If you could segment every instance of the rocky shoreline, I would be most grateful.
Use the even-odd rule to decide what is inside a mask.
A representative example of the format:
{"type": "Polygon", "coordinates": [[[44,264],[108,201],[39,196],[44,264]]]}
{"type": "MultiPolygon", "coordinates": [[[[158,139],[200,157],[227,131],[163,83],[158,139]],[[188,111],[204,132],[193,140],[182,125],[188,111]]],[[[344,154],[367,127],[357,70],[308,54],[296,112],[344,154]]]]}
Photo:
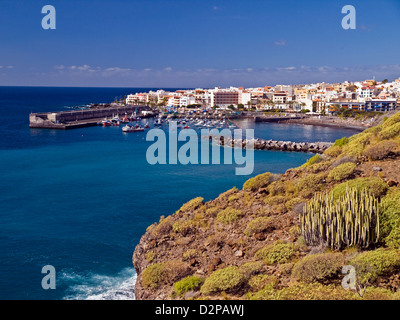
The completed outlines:
{"type": "Polygon", "coordinates": [[[284,151],[299,152],[314,153],[318,153],[322,154],[326,150],[334,144],[330,142],[300,142],[284,141],[268,140],[256,138],[251,140],[245,139],[240,140],[242,141],[235,141],[234,139],[230,139],[225,142],[223,138],[220,141],[220,145],[225,145],[235,147],[241,146],[244,149],[246,149],[248,145],[254,146],[254,150],[263,150],[284,151]]]}
{"type": "Polygon", "coordinates": [[[344,120],[336,117],[329,118],[325,117],[320,119],[318,118],[313,118],[291,119],[283,121],[287,123],[307,125],[322,126],[326,127],[345,128],[358,130],[362,131],[372,126],[374,122],[369,122],[369,123],[352,119],[348,119],[344,120]]]}
{"type": "MultiPolygon", "coordinates": [[[[323,154],[297,168],[287,170],[284,174],[263,173],[246,181],[240,189],[233,187],[212,200],[206,201],[201,197],[193,198],[171,215],[164,216],[147,228],[134,252],[132,261],[138,275],[135,287],[135,297],[139,300],[169,299],[190,300],[196,299],[227,300],[400,300],[400,248],[398,211],[400,195],[399,183],[400,145],[399,134],[400,112],[377,126],[332,147],[323,154]],[[328,208],[334,210],[337,218],[341,206],[347,205],[358,210],[368,210],[364,202],[356,200],[365,195],[379,207],[364,213],[366,223],[364,237],[378,228],[383,231],[379,238],[374,238],[369,246],[356,241],[364,240],[355,236],[356,228],[348,236],[355,241],[336,245],[327,242],[330,230],[341,230],[339,226],[330,223],[314,224],[328,208]],[[343,266],[354,265],[362,287],[351,290],[343,288],[343,266]],[[368,214],[379,212],[381,218],[368,220],[368,214]],[[309,230],[313,230],[314,240],[308,240],[309,230]],[[311,216],[310,220],[304,219],[305,215],[311,216]]],[[[236,141],[246,148],[254,142],[254,148],[259,148],[299,149],[300,144],[255,139],[236,141]]],[[[307,143],[307,151],[316,150],[323,147],[323,143],[307,143]]],[[[357,224],[354,215],[348,215],[350,229],[357,224]]],[[[225,140],[225,146],[233,140],[225,140]]]]}

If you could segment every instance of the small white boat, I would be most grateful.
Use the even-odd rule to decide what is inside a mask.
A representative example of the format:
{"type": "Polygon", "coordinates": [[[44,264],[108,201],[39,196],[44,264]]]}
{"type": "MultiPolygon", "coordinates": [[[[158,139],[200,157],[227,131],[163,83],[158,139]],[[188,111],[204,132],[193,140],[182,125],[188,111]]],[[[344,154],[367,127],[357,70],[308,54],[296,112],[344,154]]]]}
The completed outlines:
{"type": "Polygon", "coordinates": [[[112,123],[109,119],[108,121],[106,117],[105,119],[101,121],[101,123],[103,127],[110,126],[112,125],[112,123]]]}
{"type": "Polygon", "coordinates": [[[125,125],[122,129],[123,132],[139,132],[144,131],[144,128],[140,127],[139,125],[133,126],[125,125]]]}
{"type": "Polygon", "coordinates": [[[116,115],[114,115],[111,121],[114,122],[120,122],[121,121],[118,114],[116,115]]]}

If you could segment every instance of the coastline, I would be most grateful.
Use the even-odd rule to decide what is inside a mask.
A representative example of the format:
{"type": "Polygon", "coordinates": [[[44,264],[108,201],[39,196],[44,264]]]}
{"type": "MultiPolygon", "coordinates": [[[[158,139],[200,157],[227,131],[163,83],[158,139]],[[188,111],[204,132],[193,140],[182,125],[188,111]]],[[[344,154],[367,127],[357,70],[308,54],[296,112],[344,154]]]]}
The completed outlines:
{"type": "MultiPolygon", "coordinates": [[[[265,172],[246,181],[240,189],[233,187],[212,200],[206,201],[200,196],[186,203],[173,214],[162,218],[147,228],[133,254],[132,261],[138,275],[135,287],[135,297],[139,300],[199,299],[262,300],[373,300],[380,296],[385,300],[399,299],[398,293],[399,283],[392,281],[400,267],[400,242],[389,242],[391,233],[398,232],[398,225],[390,227],[388,235],[384,233],[377,246],[359,245],[355,248],[346,243],[335,247],[323,241],[325,233],[317,239],[317,245],[305,239],[309,232],[304,223],[305,208],[319,201],[318,194],[333,195],[325,199],[330,207],[354,200],[346,197],[334,199],[333,194],[346,193],[350,183],[354,192],[370,192],[369,199],[391,203],[389,207],[382,207],[382,220],[376,220],[384,226],[391,222],[389,214],[396,208],[400,193],[400,177],[397,170],[400,159],[397,142],[391,151],[375,160],[368,156],[371,148],[385,142],[387,132],[391,133],[400,122],[400,114],[385,120],[386,129],[378,126],[372,131],[362,133],[358,139],[346,141],[321,157],[316,157],[300,166],[288,170],[282,175],[265,172]],[[343,288],[340,273],[341,267],[357,262],[363,267],[368,265],[372,259],[386,259],[386,256],[399,258],[392,261],[390,271],[376,271],[366,291],[361,295],[343,288]],[[360,138],[368,141],[360,145],[360,138]],[[348,247],[352,250],[352,255],[348,255],[348,247]],[[323,281],[316,281],[315,274],[323,281]]],[[[357,208],[364,208],[362,203],[355,202],[357,208]]],[[[367,225],[368,229],[373,230],[374,225],[367,225]]]]}
{"type": "Polygon", "coordinates": [[[292,119],[283,121],[281,122],[288,123],[307,125],[312,125],[328,127],[343,128],[353,129],[363,131],[368,128],[372,126],[375,122],[371,122],[371,124],[366,124],[363,120],[362,122],[357,120],[352,119],[348,119],[344,120],[337,117],[330,117],[328,118],[324,117],[320,119],[312,118],[292,119]]]}

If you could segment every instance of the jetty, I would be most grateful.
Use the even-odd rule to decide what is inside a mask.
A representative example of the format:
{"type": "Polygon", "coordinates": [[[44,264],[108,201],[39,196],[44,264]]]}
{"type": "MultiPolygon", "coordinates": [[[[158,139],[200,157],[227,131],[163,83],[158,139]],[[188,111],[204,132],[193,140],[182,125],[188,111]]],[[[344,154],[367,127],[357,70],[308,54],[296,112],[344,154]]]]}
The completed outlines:
{"type": "Polygon", "coordinates": [[[296,152],[317,153],[322,154],[324,151],[334,144],[330,142],[300,142],[284,141],[268,140],[256,138],[251,140],[246,139],[242,139],[236,142],[235,139],[227,139],[225,142],[224,137],[221,137],[220,142],[221,145],[225,145],[233,147],[240,147],[247,150],[248,146],[254,145],[254,150],[263,150],[286,151],[296,152]]]}
{"type": "Polygon", "coordinates": [[[135,114],[141,117],[148,117],[153,115],[150,107],[141,105],[130,105],[126,106],[116,105],[108,105],[104,107],[96,107],[83,110],[61,111],[57,112],[37,113],[31,113],[29,116],[29,126],[32,128],[55,129],[60,129],[64,130],[84,127],[95,126],[102,120],[106,118],[111,118],[116,115],[121,116],[135,114]]]}

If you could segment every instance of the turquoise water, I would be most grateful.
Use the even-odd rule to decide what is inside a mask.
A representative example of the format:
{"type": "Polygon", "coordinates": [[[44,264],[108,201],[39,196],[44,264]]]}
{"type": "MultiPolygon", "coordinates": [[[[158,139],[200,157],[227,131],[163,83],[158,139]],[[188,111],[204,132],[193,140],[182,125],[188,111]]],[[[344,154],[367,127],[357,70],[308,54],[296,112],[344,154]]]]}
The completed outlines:
{"type": "MultiPolygon", "coordinates": [[[[249,177],[234,175],[235,165],[149,165],[146,160],[146,151],[151,143],[145,141],[145,133],[123,134],[118,127],[95,127],[64,131],[28,129],[28,114],[32,111],[61,110],[66,107],[87,103],[111,101],[122,95],[149,89],[101,88],[0,88],[0,108],[4,121],[0,130],[0,299],[38,299],[133,298],[135,273],[131,261],[133,251],[147,227],[161,216],[173,213],[185,202],[199,195],[208,200],[234,186],[240,187],[249,177]],[[56,290],[43,290],[41,286],[42,275],[41,270],[44,265],[53,265],[57,272],[56,290]]],[[[319,138],[330,141],[355,132],[334,130],[329,128],[305,128],[301,126],[292,126],[283,130],[281,125],[262,125],[256,124],[255,135],[264,138],[285,137],[284,132],[290,132],[286,140],[312,141],[308,131],[320,132],[319,138]]],[[[267,171],[282,173],[289,168],[303,163],[313,154],[259,151],[255,155],[255,166],[254,175],[267,171]]],[[[242,123],[248,127],[252,124],[242,123]]]]}

